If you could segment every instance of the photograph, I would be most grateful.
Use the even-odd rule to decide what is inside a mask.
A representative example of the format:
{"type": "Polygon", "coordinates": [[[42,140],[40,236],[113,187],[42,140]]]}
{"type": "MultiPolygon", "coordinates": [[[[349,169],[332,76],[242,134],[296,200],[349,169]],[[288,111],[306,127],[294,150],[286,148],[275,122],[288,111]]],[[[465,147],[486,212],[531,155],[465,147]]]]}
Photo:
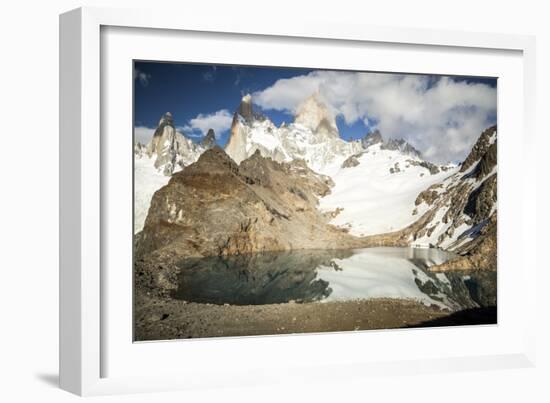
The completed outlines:
{"type": "Polygon", "coordinates": [[[247,1],[108,0],[54,1],[23,0],[2,3],[3,94],[2,215],[2,320],[2,402],[72,403],[88,399],[93,403],[287,403],[421,402],[438,397],[448,403],[549,402],[550,334],[546,252],[550,222],[550,137],[545,117],[550,79],[550,26],[545,2],[462,2],[451,8],[438,1],[319,2],[288,0],[266,3],[247,1]]]}
{"type": "Polygon", "coordinates": [[[496,325],[497,317],[497,77],[440,75],[397,72],[334,70],[318,68],[208,64],[135,59],[127,80],[133,79],[133,143],[127,145],[133,156],[133,229],[133,296],[133,341],[360,331],[447,326],[496,325]]]}

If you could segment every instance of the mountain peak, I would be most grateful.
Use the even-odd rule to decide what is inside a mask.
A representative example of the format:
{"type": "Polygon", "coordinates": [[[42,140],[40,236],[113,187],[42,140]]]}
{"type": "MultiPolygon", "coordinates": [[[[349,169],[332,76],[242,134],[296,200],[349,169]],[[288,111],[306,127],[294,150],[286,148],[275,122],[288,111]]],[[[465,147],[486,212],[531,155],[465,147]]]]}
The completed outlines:
{"type": "Polygon", "coordinates": [[[277,126],[268,118],[252,110],[252,103],[250,97],[244,97],[234,116],[229,139],[225,147],[227,153],[237,164],[252,156],[258,149],[263,157],[268,157],[278,162],[287,162],[297,159],[302,159],[311,168],[318,171],[325,169],[341,157],[346,157],[362,150],[359,142],[347,142],[340,138],[334,117],[329,108],[323,101],[317,92],[305,100],[298,110],[293,124],[277,126]]]}
{"type": "Polygon", "coordinates": [[[171,112],[166,112],[160,119],[158,125],[160,127],[165,125],[174,126],[173,116],[172,116],[171,112]]]}
{"type": "Polygon", "coordinates": [[[298,107],[294,122],[302,125],[310,129],[316,133],[323,133],[339,137],[335,119],[332,113],[326,104],[322,99],[319,93],[315,92],[303,101],[298,107]]]}
{"type": "Polygon", "coordinates": [[[205,137],[202,139],[201,144],[204,147],[208,149],[214,147],[216,144],[216,139],[214,129],[210,128],[207,133],[205,137]]]}
{"type": "Polygon", "coordinates": [[[251,121],[254,117],[252,105],[252,98],[250,94],[247,94],[242,97],[241,102],[238,109],[238,114],[242,116],[246,121],[251,121]]]}
{"type": "Polygon", "coordinates": [[[385,141],[382,136],[379,130],[375,128],[375,130],[368,133],[361,140],[362,145],[365,149],[376,144],[380,144],[380,148],[384,150],[392,150],[399,151],[405,154],[419,158],[423,158],[420,152],[403,138],[391,138],[385,141]]]}
{"type": "Polygon", "coordinates": [[[381,148],[383,149],[400,151],[405,154],[419,158],[423,158],[421,154],[418,150],[405,140],[403,138],[395,139],[392,138],[384,142],[381,148]]]}
{"type": "Polygon", "coordinates": [[[368,133],[361,140],[361,142],[364,148],[367,148],[372,145],[376,144],[383,143],[383,139],[379,130],[375,128],[375,130],[368,133]]]}

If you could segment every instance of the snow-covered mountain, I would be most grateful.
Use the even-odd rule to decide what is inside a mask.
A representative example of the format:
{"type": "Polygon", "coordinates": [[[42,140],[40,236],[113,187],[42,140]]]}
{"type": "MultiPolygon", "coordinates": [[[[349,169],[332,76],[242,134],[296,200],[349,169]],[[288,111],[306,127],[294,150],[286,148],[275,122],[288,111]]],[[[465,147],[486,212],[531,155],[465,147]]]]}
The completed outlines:
{"type": "Polygon", "coordinates": [[[433,184],[440,183],[458,170],[459,166],[447,165],[435,165],[422,159],[419,152],[403,140],[392,140],[384,141],[377,130],[366,137],[362,141],[366,149],[347,158],[338,170],[331,175],[335,184],[330,195],[321,199],[320,204],[321,209],[333,217],[330,223],[348,229],[351,234],[358,236],[364,236],[392,232],[412,224],[429,208],[425,205],[415,206],[415,201],[419,193],[433,184]]]}
{"type": "Polygon", "coordinates": [[[254,112],[250,95],[244,97],[234,117],[229,140],[225,150],[232,159],[239,163],[259,150],[262,156],[281,162],[287,162],[298,159],[304,160],[309,167],[317,172],[330,175],[335,184],[330,195],[321,199],[320,209],[333,217],[331,223],[348,229],[352,235],[365,236],[390,232],[404,228],[418,220],[430,207],[425,204],[415,205],[420,193],[431,186],[442,182],[461,169],[455,165],[436,165],[424,160],[420,152],[403,139],[384,139],[379,131],[370,132],[363,139],[349,142],[340,138],[335,118],[317,93],[309,97],[299,106],[293,124],[276,126],[267,118],[254,112]]]}
{"type": "MultiPolygon", "coordinates": [[[[348,229],[351,234],[358,236],[381,235],[376,239],[382,244],[430,245],[465,253],[475,249],[475,255],[482,259],[493,260],[496,246],[497,178],[497,131],[494,125],[483,132],[467,157],[461,165],[435,165],[421,159],[418,153],[401,142],[383,141],[378,133],[374,133],[374,139],[365,139],[366,150],[347,159],[339,170],[331,176],[335,183],[330,195],[321,199],[320,207],[331,219],[332,224],[348,229]]],[[[489,267],[497,261],[469,262],[469,267],[489,267]]]]}
{"type": "Polygon", "coordinates": [[[149,207],[152,196],[158,189],[167,184],[172,174],[182,169],[186,166],[196,161],[203,152],[215,145],[215,134],[211,129],[200,144],[195,143],[176,130],[171,112],[167,112],[161,118],[152,138],[146,146],[137,142],[134,146],[134,178],[135,182],[134,191],[134,234],[142,229],[149,207]]]}
{"type": "Polygon", "coordinates": [[[293,124],[283,124],[279,127],[266,117],[253,112],[251,95],[244,96],[238,109],[234,116],[229,140],[225,148],[226,152],[235,162],[239,163],[259,150],[262,156],[269,157],[278,162],[288,162],[299,159],[304,160],[309,167],[318,173],[329,173],[335,170],[347,158],[363,149],[360,141],[348,142],[340,138],[334,117],[318,94],[313,94],[299,106],[293,124]]]}
{"type": "MultiPolygon", "coordinates": [[[[146,156],[150,159],[154,160],[153,164],[155,168],[166,176],[170,176],[175,172],[195,161],[207,147],[202,144],[197,144],[180,133],[176,131],[171,113],[169,112],[162,116],[152,138],[145,148],[145,153],[140,153],[140,157],[146,156]]],[[[213,131],[204,139],[205,143],[208,143],[214,135],[213,131]]]]}
{"type": "Polygon", "coordinates": [[[497,197],[497,127],[493,126],[484,131],[459,169],[443,181],[433,185],[419,194],[415,203],[418,210],[427,211],[421,219],[422,223],[412,234],[415,243],[432,244],[446,249],[459,250],[466,244],[479,236],[481,232],[492,226],[496,227],[497,197]]]}

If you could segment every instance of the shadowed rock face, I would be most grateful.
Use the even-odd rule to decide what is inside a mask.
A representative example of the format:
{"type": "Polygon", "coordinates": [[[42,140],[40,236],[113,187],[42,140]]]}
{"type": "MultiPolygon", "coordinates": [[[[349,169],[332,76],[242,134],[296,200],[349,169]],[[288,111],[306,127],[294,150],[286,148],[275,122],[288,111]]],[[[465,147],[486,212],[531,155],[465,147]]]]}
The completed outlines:
{"type": "Polygon", "coordinates": [[[215,133],[213,129],[209,129],[205,137],[202,139],[201,144],[205,149],[209,149],[214,147],[216,144],[216,140],[215,133]]]}
{"type": "Polygon", "coordinates": [[[341,167],[344,168],[351,168],[359,165],[360,163],[360,162],[357,157],[357,155],[353,155],[349,157],[342,163],[341,167]]]}
{"type": "Polygon", "coordinates": [[[358,240],[330,225],[317,209],[318,197],[329,193],[332,182],[328,177],[314,173],[300,160],[289,164],[276,162],[257,153],[238,165],[218,146],[202,154],[198,161],[172,176],[168,184],[154,194],[143,231],[136,237],[136,256],[141,257],[154,252],[165,257],[216,256],[291,249],[334,249],[358,246],[358,240]]]}
{"type": "Polygon", "coordinates": [[[490,145],[486,152],[483,155],[475,170],[475,177],[479,179],[489,174],[497,164],[497,141],[490,145]]]}
{"type": "Polygon", "coordinates": [[[481,160],[484,155],[488,152],[490,147],[494,144],[494,149],[490,152],[495,158],[494,162],[496,163],[496,143],[491,142],[491,138],[496,134],[497,126],[492,126],[487,129],[483,132],[478,140],[467,157],[462,164],[460,171],[465,172],[469,168],[475,163],[481,160]]]}
{"type": "Polygon", "coordinates": [[[408,155],[414,156],[420,158],[422,157],[421,153],[404,139],[390,139],[387,141],[382,143],[381,149],[394,150],[398,150],[408,155]]]}
{"type": "MultiPolygon", "coordinates": [[[[454,250],[461,255],[457,258],[436,266],[429,269],[437,272],[444,272],[466,270],[497,271],[497,217],[494,213],[491,218],[484,221],[475,227],[475,234],[471,234],[471,239],[454,250]]],[[[469,237],[470,235],[464,235],[469,237]]]]}
{"type": "Polygon", "coordinates": [[[375,130],[375,131],[369,133],[363,138],[361,140],[362,145],[365,149],[375,144],[379,144],[383,143],[383,139],[379,130],[375,130]]]}

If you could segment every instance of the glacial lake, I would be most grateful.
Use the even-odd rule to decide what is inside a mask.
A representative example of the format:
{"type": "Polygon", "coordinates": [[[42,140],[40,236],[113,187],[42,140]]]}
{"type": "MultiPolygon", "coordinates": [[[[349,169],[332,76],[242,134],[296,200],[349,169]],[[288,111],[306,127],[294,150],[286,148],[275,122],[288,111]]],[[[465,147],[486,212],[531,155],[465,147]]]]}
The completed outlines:
{"type": "Polygon", "coordinates": [[[304,303],[383,298],[412,299],[428,305],[435,305],[454,311],[475,307],[496,306],[496,272],[450,273],[432,273],[427,268],[448,261],[453,255],[442,250],[401,247],[376,247],[371,248],[348,250],[305,250],[281,252],[271,252],[222,257],[191,258],[180,261],[179,285],[172,297],[190,302],[238,305],[256,305],[292,302],[304,303]]]}

